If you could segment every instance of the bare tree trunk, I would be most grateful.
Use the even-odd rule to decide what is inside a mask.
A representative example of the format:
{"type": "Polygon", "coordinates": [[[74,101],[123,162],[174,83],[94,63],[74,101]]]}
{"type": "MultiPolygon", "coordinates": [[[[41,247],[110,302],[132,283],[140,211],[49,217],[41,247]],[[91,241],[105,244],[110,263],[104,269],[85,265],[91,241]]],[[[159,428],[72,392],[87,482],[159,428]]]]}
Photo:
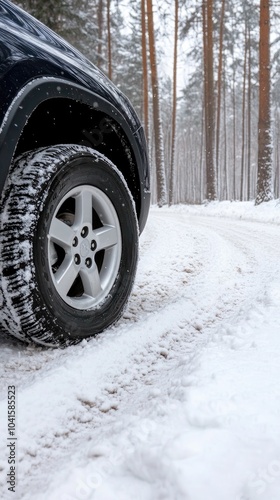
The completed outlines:
{"type": "Polygon", "coordinates": [[[228,172],[227,151],[227,121],[226,94],[226,88],[225,77],[224,80],[224,86],[223,90],[224,94],[223,93],[224,101],[224,107],[223,105],[224,111],[224,161],[224,177],[225,191],[224,189],[225,195],[225,199],[228,200],[229,198],[229,193],[228,176],[228,172]]]}
{"type": "Polygon", "coordinates": [[[237,200],[236,185],[236,104],[235,83],[236,85],[235,78],[235,68],[233,71],[232,92],[232,102],[233,112],[232,110],[233,118],[233,135],[232,139],[233,145],[233,155],[232,153],[233,161],[232,167],[233,185],[233,190],[232,188],[233,194],[233,200],[237,200]]]}
{"type": "Polygon", "coordinates": [[[279,199],[280,193],[279,187],[280,169],[279,163],[280,161],[279,149],[280,133],[280,126],[279,113],[277,109],[275,111],[274,124],[275,130],[274,149],[274,163],[275,167],[274,178],[274,189],[275,197],[279,199]]]}
{"type": "Polygon", "coordinates": [[[143,111],[144,127],[146,135],[147,141],[149,143],[149,110],[148,87],[148,75],[147,40],[147,34],[146,11],[146,0],[141,0],[141,16],[142,38],[142,56],[143,78],[143,111]]]}
{"type": "Polygon", "coordinates": [[[247,133],[248,140],[247,141],[247,200],[250,201],[251,191],[251,109],[252,93],[251,86],[252,88],[251,75],[251,63],[252,65],[251,56],[251,40],[250,25],[248,30],[248,96],[247,100],[248,104],[247,109],[248,118],[247,133]]]}
{"type": "Polygon", "coordinates": [[[204,133],[205,126],[204,119],[204,110],[202,105],[201,112],[201,139],[200,143],[199,162],[199,169],[200,181],[199,186],[200,192],[199,197],[200,195],[200,204],[203,200],[204,194],[204,166],[203,162],[204,156],[203,154],[204,150],[204,140],[205,142],[204,133]]]}
{"type": "Polygon", "coordinates": [[[96,64],[98,68],[101,68],[102,64],[102,56],[103,36],[103,0],[99,0],[98,5],[97,17],[98,23],[98,38],[97,55],[97,59],[96,64]]]}
{"type": "Polygon", "coordinates": [[[179,11],[179,0],[175,0],[175,15],[174,38],[173,75],[173,92],[172,115],[172,119],[171,142],[171,153],[170,176],[169,203],[171,206],[174,202],[174,196],[175,174],[175,154],[176,132],[176,122],[177,100],[177,59],[178,43],[179,11]]]}
{"type": "Polygon", "coordinates": [[[153,117],[155,141],[155,155],[156,167],[157,189],[157,201],[159,206],[163,206],[167,200],[165,171],[163,153],[163,144],[162,125],[160,113],[159,90],[157,68],[155,40],[153,14],[153,5],[152,0],[147,0],[147,15],[148,23],[149,43],[149,47],[151,71],[152,90],[153,100],[153,117]]]}
{"type": "Polygon", "coordinates": [[[259,52],[259,116],[258,139],[258,163],[257,194],[255,204],[257,205],[265,201],[269,201],[273,198],[272,189],[272,165],[271,130],[270,103],[270,18],[269,10],[270,4],[270,0],[260,0],[260,29],[259,52]]]}
{"type": "Polygon", "coordinates": [[[108,76],[112,81],[112,56],[111,37],[111,11],[110,13],[111,7],[111,0],[107,0],[107,44],[108,50],[108,76]]]}
{"type": "Polygon", "coordinates": [[[202,4],[203,18],[203,37],[204,59],[204,84],[205,106],[205,130],[206,152],[206,198],[210,201],[216,199],[216,179],[214,163],[214,95],[213,72],[213,0],[203,0],[202,4]]]}
{"type": "Polygon", "coordinates": [[[241,157],[241,166],[240,189],[240,200],[243,201],[244,199],[244,195],[245,165],[245,127],[246,119],[245,121],[246,101],[246,91],[247,69],[247,22],[246,20],[245,31],[244,56],[243,75],[243,80],[242,103],[242,134],[241,157]]]}
{"type": "Polygon", "coordinates": [[[218,177],[219,165],[219,154],[220,126],[221,104],[222,82],[222,77],[223,73],[222,69],[223,57],[223,36],[224,26],[225,4],[225,0],[222,0],[221,11],[220,27],[219,40],[219,54],[218,71],[217,94],[217,111],[216,134],[216,174],[218,177]]]}

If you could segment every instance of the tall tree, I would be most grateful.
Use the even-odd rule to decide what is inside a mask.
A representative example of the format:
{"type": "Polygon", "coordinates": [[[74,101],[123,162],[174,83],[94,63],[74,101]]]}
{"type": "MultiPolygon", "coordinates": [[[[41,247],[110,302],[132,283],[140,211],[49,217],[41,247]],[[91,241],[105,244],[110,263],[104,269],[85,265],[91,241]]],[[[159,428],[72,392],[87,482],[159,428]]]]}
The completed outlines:
{"type": "Polygon", "coordinates": [[[206,153],[206,198],[210,201],[216,199],[216,175],[214,163],[214,92],[214,79],[213,56],[213,0],[202,0],[203,22],[203,41],[204,63],[204,97],[205,119],[205,131],[206,153]]]}
{"type": "Polygon", "coordinates": [[[169,202],[170,205],[174,203],[175,174],[175,157],[176,135],[177,101],[177,64],[178,42],[179,14],[179,0],[175,0],[174,4],[175,12],[174,37],[174,44],[173,67],[173,86],[172,109],[172,119],[171,142],[171,151],[170,174],[169,202]]]}
{"type": "Polygon", "coordinates": [[[258,139],[258,168],[256,205],[273,198],[272,191],[272,160],[271,137],[270,93],[270,0],[260,0],[260,26],[259,49],[259,116],[258,139]]]}
{"type": "Polygon", "coordinates": [[[103,34],[103,21],[104,23],[103,16],[103,9],[104,7],[103,0],[98,0],[97,14],[98,28],[98,37],[97,52],[97,56],[96,65],[100,68],[102,67],[103,57],[102,59],[102,54],[103,34]]]}
{"type": "Polygon", "coordinates": [[[107,0],[107,39],[108,67],[108,76],[112,81],[112,53],[111,34],[111,0],[107,0]]]}
{"type": "Polygon", "coordinates": [[[242,119],[241,126],[242,132],[241,155],[240,191],[240,200],[243,201],[244,199],[244,194],[245,172],[245,151],[246,129],[246,93],[247,71],[247,63],[248,45],[248,41],[247,36],[248,38],[247,19],[245,23],[244,57],[243,75],[242,98],[242,119]]]}
{"type": "Polygon", "coordinates": [[[49,0],[47,3],[43,0],[22,0],[16,3],[20,5],[30,13],[36,17],[50,28],[56,32],[61,33],[63,26],[63,19],[67,9],[63,1],[61,0],[49,0]]]}
{"type": "Polygon", "coordinates": [[[153,99],[153,119],[155,143],[155,157],[156,169],[157,191],[157,202],[160,207],[167,203],[166,182],[165,169],[164,164],[163,145],[162,124],[160,110],[160,103],[159,88],[156,53],[155,37],[153,13],[153,4],[152,0],[147,0],[147,17],[148,23],[149,45],[149,49],[151,72],[152,93],[153,99]]]}
{"type": "Polygon", "coordinates": [[[114,82],[124,93],[129,98],[142,121],[146,124],[145,129],[146,135],[148,126],[143,112],[148,112],[148,103],[144,105],[145,98],[143,84],[144,72],[144,66],[142,58],[142,31],[141,8],[141,4],[136,2],[131,5],[129,16],[124,16],[125,11],[116,4],[112,13],[112,43],[113,47],[112,56],[114,64],[114,69],[113,74],[114,78],[114,82]]]}
{"type": "Polygon", "coordinates": [[[149,104],[148,81],[148,68],[147,45],[147,33],[146,10],[146,0],[141,0],[141,31],[142,39],[141,37],[142,53],[142,57],[143,79],[143,117],[145,132],[148,141],[149,133],[149,104]]]}
{"type": "Polygon", "coordinates": [[[251,44],[251,40],[250,23],[248,29],[248,93],[247,98],[248,106],[247,116],[248,120],[247,127],[247,135],[248,139],[247,144],[247,199],[249,202],[251,195],[251,116],[252,88],[252,84],[251,77],[252,72],[251,68],[252,66],[251,51],[252,51],[251,44]]]}
{"type": "Polygon", "coordinates": [[[224,28],[225,6],[225,0],[222,0],[221,11],[220,23],[219,36],[219,53],[218,70],[217,93],[217,110],[216,133],[216,171],[218,176],[219,162],[219,157],[220,127],[221,105],[222,82],[223,68],[222,69],[223,63],[223,38],[224,28]]]}
{"type": "Polygon", "coordinates": [[[98,50],[96,40],[98,40],[98,27],[96,21],[98,19],[97,10],[97,0],[51,0],[47,1],[43,0],[22,0],[15,2],[37,18],[68,41],[91,60],[96,62],[98,55],[98,50]]]}

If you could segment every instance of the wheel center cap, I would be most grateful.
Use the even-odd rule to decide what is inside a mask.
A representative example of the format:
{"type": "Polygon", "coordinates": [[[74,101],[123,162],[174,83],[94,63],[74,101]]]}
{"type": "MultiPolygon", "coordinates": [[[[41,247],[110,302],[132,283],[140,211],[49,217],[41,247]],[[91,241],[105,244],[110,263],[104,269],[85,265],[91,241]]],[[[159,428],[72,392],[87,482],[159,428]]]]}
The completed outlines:
{"type": "Polygon", "coordinates": [[[82,241],[80,247],[80,253],[82,257],[87,257],[90,252],[90,242],[86,239],[82,241]]]}

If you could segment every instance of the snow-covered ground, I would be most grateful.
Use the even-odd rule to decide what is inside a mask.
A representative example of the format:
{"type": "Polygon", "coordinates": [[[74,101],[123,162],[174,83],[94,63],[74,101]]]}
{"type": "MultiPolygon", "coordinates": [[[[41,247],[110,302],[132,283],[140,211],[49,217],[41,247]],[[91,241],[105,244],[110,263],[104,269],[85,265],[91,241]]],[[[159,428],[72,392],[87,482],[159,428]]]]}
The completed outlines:
{"type": "Polygon", "coordinates": [[[110,330],[87,342],[63,350],[26,346],[3,336],[0,342],[1,384],[0,419],[0,499],[56,500],[280,500],[280,204],[274,201],[256,208],[250,203],[224,203],[196,207],[152,208],[147,226],[141,238],[141,251],[136,283],[124,317],[110,330]],[[8,466],[7,391],[13,384],[17,389],[17,481],[15,494],[8,490],[7,479],[8,466]]]}

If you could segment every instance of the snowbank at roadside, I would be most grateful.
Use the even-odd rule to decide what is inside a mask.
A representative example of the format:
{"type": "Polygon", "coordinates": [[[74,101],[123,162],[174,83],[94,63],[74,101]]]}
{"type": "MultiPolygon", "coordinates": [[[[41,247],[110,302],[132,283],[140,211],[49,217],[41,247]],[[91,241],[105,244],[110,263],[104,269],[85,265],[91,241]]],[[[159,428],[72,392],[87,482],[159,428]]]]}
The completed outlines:
{"type": "Polygon", "coordinates": [[[279,199],[264,203],[257,206],[254,205],[254,201],[245,202],[233,201],[211,202],[200,205],[187,205],[181,204],[170,207],[164,207],[159,210],[170,210],[178,212],[183,212],[184,214],[209,216],[222,217],[227,217],[233,219],[241,219],[249,221],[269,222],[270,223],[280,224],[280,200],[279,199]]]}

